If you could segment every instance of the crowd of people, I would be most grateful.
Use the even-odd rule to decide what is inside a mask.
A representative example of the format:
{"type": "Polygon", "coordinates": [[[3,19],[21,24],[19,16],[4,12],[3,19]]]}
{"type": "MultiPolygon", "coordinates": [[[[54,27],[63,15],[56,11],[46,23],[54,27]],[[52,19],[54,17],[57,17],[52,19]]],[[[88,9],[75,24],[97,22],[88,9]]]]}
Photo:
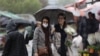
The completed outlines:
{"type": "MultiPolygon", "coordinates": [[[[99,41],[98,34],[99,36],[98,28],[99,30],[99,22],[100,21],[96,20],[95,15],[91,12],[88,13],[89,18],[87,18],[84,16],[80,16],[77,22],[77,24],[74,23],[74,25],[78,28],[76,29],[72,28],[74,27],[70,27],[70,25],[66,23],[66,17],[64,13],[62,13],[58,14],[58,23],[53,26],[55,27],[51,27],[50,22],[50,21],[49,17],[46,16],[41,19],[41,23],[39,22],[38,21],[36,28],[35,26],[34,35],[30,37],[33,37],[33,54],[34,52],[33,56],[53,56],[51,45],[51,43],[55,43],[54,44],[56,43],[51,39],[56,38],[60,37],[59,38],[60,40],[60,46],[57,47],[57,50],[58,54],[60,54],[60,56],[67,56],[68,48],[65,44],[66,40],[66,39],[70,38],[68,37],[69,33],[72,37],[71,36],[72,40],[72,46],[71,46],[73,54],[73,55],[77,54],[73,52],[76,52],[77,52],[77,50],[75,51],[75,49],[77,49],[78,47],[79,49],[80,44],[83,43],[83,50],[87,48],[88,45],[92,45],[99,41]],[[58,35],[54,36],[54,37],[52,36],[56,33],[58,33],[58,35]],[[94,38],[96,39],[94,42],[94,38]],[[57,36],[58,36],[58,37],[55,37],[57,36]],[[74,48],[75,48],[74,50],[73,48],[74,48]],[[80,42],[77,42],[78,41],[80,42]]],[[[7,37],[7,41],[4,49],[3,54],[2,56],[28,56],[27,50],[25,45],[29,43],[28,42],[30,39],[26,37],[26,39],[24,34],[23,34],[25,30],[24,28],[26,28],[22,25],[19,25],[18,28],[18,30],[10,32],[11,33],[8,33],[7,37]]],[[[79,54],[75,55],[77,56],[79,54]]]]}
{"type": "MultiPolygon", "coordinates": [[[[99,25],[100,21],[96,19],[95,14],[91,12],[88,12],[88,19],[84,14],[86,13],[83,11],[78,9],[77,7],[79,4],[80,3],[76,3],[75,6],[72,6],[73,8],[75,7],[75,12],[77,9],[78,13],[78,14],[73,13],[74,17],[74,23],[72,23],[76,28],[69,26],[72,24],[67,24],[66,20],[67,18],[66,19],[66,14],[62,13],[59,13],[56,20],[58,21],[56,25],[56,22],[53,27],[51,26],[50,22],[50,18],[48,16],[44,16],[39,23],[38,21],[37,24],[35,27],[35,28],[34,32],[30,32],[33,34],[31,34],[31,38],[26,38],[30,35],[26,35],[27,31],[25,33],[25,27],[22,25],[20,24],[16,27],[19,28],[15,31],[9,32],[7,35],[7,41],[5,45],[4,52],[3,50],[3,55],[1,56],[28,56],[27,47],[26,49],[26,44],[28,44],[28,41],[33,39],[33,47],[32,56],[53,56],[52,48],[51,47],[51,43],[55,43],[54,44],[57,50],[57,53],[61,56],[66,56],[70,55],[74,56],[78,56],[79,55],[78,52],[79,48],[80,50],[80,46],[81,46],[83,50],[87,49],[87,46],[96,44],[98,41],[98,43],[100,42],[100,38],[98,37],[100,33],[99,29],[99,25]],[[72,38],[71,39],[71,41],[72,43],[70,47],[72,51],[71,50],[71,54],[68,54],[69,50],[68,48],[69,48],[65,43],[68,38],[72,38]],[[56,43],[55,41],[58,37],[60,40],[60,42],[56,43]],[[68,36],[68,35],[72,35],[69,37],[68,36]],[[81,45],[82,44],[84,45],[81,45]]],[[[68,5],[67,9],[69,7],[68,5]]]]}

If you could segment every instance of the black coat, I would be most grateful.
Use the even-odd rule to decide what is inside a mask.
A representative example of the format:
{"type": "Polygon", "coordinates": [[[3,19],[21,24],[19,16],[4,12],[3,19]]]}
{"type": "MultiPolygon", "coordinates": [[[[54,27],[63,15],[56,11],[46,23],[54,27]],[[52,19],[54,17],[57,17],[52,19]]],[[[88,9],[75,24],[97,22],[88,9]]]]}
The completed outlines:
{"type": "Polygon", "coordinates": [[[87,19],[88,27],[88,34],[97,32],[99,29],[99,21],[94,18],[95,19],[87,19]]]}
{"type": "Polygon", "coordinates": [[[88,44],[87,37],[88,39],[88,29],[87,18],[85,17],[79,17],[79,19],[77,25],[77,30],[78,34],[82,36],[83,40],[82,39],[83,43],[83,49],[87,48],[88,44]]]}
{"type": "Polygon", "coordinates": [[[83,37],[84,34],[85,36],[88,32],[87,29],[88,29],[87,25],[88,27],[87,23],[87,19],[84,15],[84,17],[79,17],[79,19],[77,25],[77,31],[80,36],[81,34],[84,39],[85,38],[87,37],[83,37]]]}
{"type": "Polygon", "coordinates": [[[14,32],[12,32],[8,33],[7,38],[8,38],[4,48],[3,55],[1,56],[28,56],[27,50],[25,44],[24,38],[23,34],[20,33],[16,31],[14,32]]]}
{"type": "Polygon", "coordinates": [[[60,25],[58,24],[55,25],[55,30],[56,32],[60,32],[61,34],[61,46],[59,50],[58,49],[58,53],[62,56],[66,56],[67,48],[65,45],[65,42],[67,35],[64,30],[64,27],[61,29],[60,25]]]}

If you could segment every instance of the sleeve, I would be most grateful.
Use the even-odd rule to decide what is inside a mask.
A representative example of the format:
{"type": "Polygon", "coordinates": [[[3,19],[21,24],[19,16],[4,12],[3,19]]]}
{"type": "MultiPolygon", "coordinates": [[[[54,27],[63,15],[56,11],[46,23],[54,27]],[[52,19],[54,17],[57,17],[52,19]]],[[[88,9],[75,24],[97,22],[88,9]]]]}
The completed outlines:
{"type": "Polygon", "coordinates": [[[81,17],[80,19],[77,24],[78,24],[77,28],[78,27],[77,31],[79,35],[80,33],[80,36],[82,31],[80,30],[82,30],[82,26],[83,26],[81,21],[81,17]]]}
{"type": "Polygon", "coordinates": [[[8,33],[7,37],[7,41],[4,48],[2,56],[7,56],[9,54],[11,47],[10,49],[11,45],[11,37],[8,33]]]}
{"type": "Polygon", "coordinates": [[[39,33],[38,28],[36,28],[34,32],[33,44],[33,48],[35,53],[39,50],[37,50],[38,44],[38,31],[39,33]]]}

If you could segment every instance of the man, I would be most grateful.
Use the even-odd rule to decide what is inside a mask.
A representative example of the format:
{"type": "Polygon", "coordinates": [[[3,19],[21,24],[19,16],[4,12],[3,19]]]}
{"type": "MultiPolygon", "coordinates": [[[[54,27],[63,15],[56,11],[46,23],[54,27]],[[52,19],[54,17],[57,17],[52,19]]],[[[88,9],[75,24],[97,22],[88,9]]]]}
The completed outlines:
{"type": "Polygon", "coordinates": [[[27,50],[25,44],[23,32],[24,32],[24,26],[20,24],[16,27],[18,27],[18,30],[17,31],[13,31],[9,33],[8,33],[7,37],[7,41],[4,48],[3,55],[1,56],[28,56],[27,50]]]}

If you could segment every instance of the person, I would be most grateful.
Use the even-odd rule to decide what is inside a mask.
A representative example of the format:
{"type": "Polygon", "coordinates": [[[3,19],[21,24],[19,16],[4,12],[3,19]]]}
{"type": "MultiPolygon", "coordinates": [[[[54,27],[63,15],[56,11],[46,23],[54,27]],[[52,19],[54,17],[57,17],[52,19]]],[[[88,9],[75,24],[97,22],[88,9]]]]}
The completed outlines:
{"type": "Polygon", "coordinates": [[[66,43],[67,46],[67,41],[71,42],[71,44],[72,45],[68,46],[68,50],[69,56],[79,56],[79,50],[83,49],[81,48],[82,46],[81,47],[82,43],[82,38],[76,31],[73,27],[70,26],[72,25],[67,25],[66,29],[65,27],[65,32],[69,35],[67,40],[66,43]]]}
{"type": "Polygon", "coordinates": [[[72,12],[72,13],[74,17],[74,21],[77,27],[77,23],[80,18],[81,17],[79,16],[84,17],[86,13],[87,12],[93,8],[93,6],[88,7],[84,6],[86,5],[86,0],[75,0],[78,1],[74,3],[69,5],[65,5],[66,10],[72,12]],[[83,8],[80,8],[81,7],[83,8]]]}
{"type": "Polygon", "coordinates": [[[24,34],[25,40],[25,42],[28,46],[29,41],[33,39],[33,33],[34,33],[32,28],[33,27],[29,26],[25,28],[24,34]]]}
{"type": "Polygon", "coordinates": [[[61,40],[60,43],[61,43],[59,48],[58,51],[59,55],[60,53],[60,56],[68,56],[66,55],[67,49],[67,47],[65,45],[65,39],[67,38],[67,34],[65,33],[64,28],[67,26],[66,21],[66,17],[63,13],[59,13],[58,16],[58,22],[59,23],[55,24],[54,28],[55,26],[55,32],[59,32],[61,36],[61,40]]]}
{"type": "Polygon", "coordinates": [[[82,36],[83,42],[83,49],[86,49],[88,45],[88,40],[87,42],[88,34],[88,30],[86,29],[88,29],[87,25],[88,27],[87,22],[87,18],[85,16],[81,16],[78,18],[80,18],[77,23],[77,33],[82,36]]]}
{"type": "Polygon", "coordinates": [[[100,33],[98,30],[99,30],[99,21],[95,18],[95,14],[94,14],[91,12],[89,12],[88,15],[89,16],[88,23],[89,27],[88,25],[88,41],[90,45],[96,44],[97,41],[99,44],[100,41],[98,37],[100,33]],[[94,39],[95,39],[95,40],[94,41],[94,39]]]}
{"type": "Polygon", "coordinates": [[[50,27],[50,21],[49,17],[46,16],[42,18],[41,22],[41,26],[40,27],[36,27],[36,28],[34,32],[33,44],[34,50],[34,56],[52,56],[51,43],[50,39],[51,40],[50,34],[51,36],[50,27]]]}
{"type": "Polygon", "coordinates": [[[88,13],[89,18],[87,19],[88,27],[88,34],[94,33],[98,31],[99,29],[99,21],[96,19],[95,14],[94,14],[91,12],[88,13]]]}
{"type": "Polygon", "coordinates": [[[5,45],[4,50],[2,56],[28,56],[27,49],[25,45],[24,36],[23,34],[24,30],[24,26],[21,24],[20,24],[17,26],[18,30],[10,32],[7,34],[7,41],[5,45]]]}
{"type": "Polygon", "coordinates": [[[85,6],[86,0],[76,0],[76,2],[72,4],[69,4],[68,6],[68,4],[64,6],[68,12],[69,11],[72,12],[72,13],[74,17],[74,21],[76,24],[77,26],[77,22],[80,16],[83,16],[81,15],[85,12],[84,11],[83,9],[85,6]],[[79,8],[82,7],[83,7],[83,8],[79,8]]]}

